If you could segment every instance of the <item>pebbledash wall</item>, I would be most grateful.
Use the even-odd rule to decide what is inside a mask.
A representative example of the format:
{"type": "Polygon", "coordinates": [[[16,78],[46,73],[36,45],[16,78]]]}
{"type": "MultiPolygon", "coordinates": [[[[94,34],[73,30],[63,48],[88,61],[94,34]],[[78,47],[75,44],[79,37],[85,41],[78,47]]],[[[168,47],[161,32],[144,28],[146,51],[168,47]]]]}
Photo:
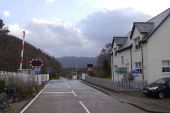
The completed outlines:
{"type": "Polygon", "coordinates": [[[114,47],[115,47],[116,42],[113,43],[112,50],[113,51],[111,55],[112,59],[112,63],[111,67],[112,71],[112,74],[114,81],[118,81],[122,80],[123,76],[124,75],[119,74],[119,76],[116,72],[115,66],[122,67],[127,67],[128,72],[129,74],[132,70],[136,69],[136,67],[135,63],[137,62],[141,62],[141,68],[142,72],[139,76],[135,77],[135,80],[147,80],[149,84],[150,83],[160,78],[169,77],[170,77],[170,8],[160,14],[150,20],[146,22],[141,23],[143,28],[147,30],[151,28],[147,28],[148,26],[143,25],[149,23],[153,23],[151,31],[146,32],[148,33],[148,34],[141,32],[139,27],[142,27],[134,24],[132,29],[131,36],[126,38],[130,38],[132,46],[131,48],[128,48],[121,51],[115,51],[114,47]],[[137,50],[135,48],[134,40],[139,37],[141,39],[137,42],[140,43],[141,48],[137,50]],[[166,72],[163,72],[163,67],[167,68],[166,72]],[[125,64],[122,64],[122,58],[124,59],[123,63],[125,64]],[[115,52],[117,52],[117,56],[115,56],[115,52]],[[133,68],[128,68],[131,67],[133,68]]]}
{"type": "Polygon", "coordinates": [[[18,73],[12,72],[0,71],[0,79],[2,79],[8,81],[9,78],[15,77],[23,79],[25,81],[32,81],[38,83],[39,85],[43,82],[47,82],[49,79],[49,74],[42,74],[36,75],[32,73],[27,74],[29,73],[18,73]]]}

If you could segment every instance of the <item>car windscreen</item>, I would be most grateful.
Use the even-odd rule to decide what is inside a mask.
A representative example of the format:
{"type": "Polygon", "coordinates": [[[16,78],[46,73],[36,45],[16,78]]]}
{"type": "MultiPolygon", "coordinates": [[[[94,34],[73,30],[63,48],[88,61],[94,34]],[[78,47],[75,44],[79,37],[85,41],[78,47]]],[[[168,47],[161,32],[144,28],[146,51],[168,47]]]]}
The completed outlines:
{"type": "Polygon", "coordinates": [[[165,84],[167,80],[165,79],[160,79],[154,82],[156,84],[165,84]]]}

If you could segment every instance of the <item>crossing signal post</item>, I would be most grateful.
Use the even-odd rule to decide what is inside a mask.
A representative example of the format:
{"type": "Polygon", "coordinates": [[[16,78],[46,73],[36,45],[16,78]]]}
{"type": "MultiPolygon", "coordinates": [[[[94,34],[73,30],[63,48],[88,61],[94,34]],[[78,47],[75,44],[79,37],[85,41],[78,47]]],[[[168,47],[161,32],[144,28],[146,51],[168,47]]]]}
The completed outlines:
{"type": "Polygon", "coordinates": [[[37,84],[38,82],[38,73],[39,75],[41,71],[41,67],[43,67],[43,61],[40,59],[31,59],[30,62],[30,67],[35,70],[35,74],[37,77],[37,84]]]}
{"type": "Polygon", "coordinates": [[[87,64],[87,66],[88,70],[92,70],[92,69],[94,65],[91,63],[87,64]]]}
{"type": "Polygon", "coordinates": [[[40,59],[31,59],[30,62],[30,67],[34,69],[37,68],[41,68],[43,65],[43,61],[40,59]]]}

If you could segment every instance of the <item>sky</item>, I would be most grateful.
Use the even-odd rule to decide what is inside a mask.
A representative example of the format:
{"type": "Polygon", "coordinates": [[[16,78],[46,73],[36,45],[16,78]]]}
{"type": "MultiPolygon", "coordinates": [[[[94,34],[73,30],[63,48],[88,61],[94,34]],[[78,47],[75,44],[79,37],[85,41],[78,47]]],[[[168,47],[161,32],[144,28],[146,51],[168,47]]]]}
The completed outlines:
{"type": "Polygon", "coordinates": [[[22,39],[22,31],[25,30],[26,34],[25,40],[33,45],[38,48],[57,58],[65,56],[81,56],[94,57],[98,55],[105,44],[112,42],[112,36],[126,36],[132,28],[133,22],[144,22],[148,20],[167,9],[170,8],[169,4],[169,0],[0,0],[0,17],[4,22],[6,26],[10,30],[10,34],[22,39]]]}

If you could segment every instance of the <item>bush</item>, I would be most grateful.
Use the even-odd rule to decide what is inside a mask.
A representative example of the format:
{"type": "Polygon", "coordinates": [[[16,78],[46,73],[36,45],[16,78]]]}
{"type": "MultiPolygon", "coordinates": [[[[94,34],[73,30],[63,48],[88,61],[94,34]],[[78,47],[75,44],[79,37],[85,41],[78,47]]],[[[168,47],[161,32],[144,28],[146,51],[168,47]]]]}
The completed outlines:
{"type": "Polygon", "coordinates": [[[16,89],[16,94],[19,98],[20,99],[24,99],[29,98],[33,96],[37,93],[38,93],[41,88],[41,87],[36,84],[35,82],[29,81],[24,81],[22,78],[12,77],[8,79],[7,89],[8,88],[12,88],[16,89]]]}
{"type": "Polygon", "coordinates": [[[96,74],[94,70],[88,70],[87,73],[90,77],[91,76],[96,77],[96,74]]]}
{"type": "Polygon", "coordinates": [[[5,86],[5,81],[4,80],[0,80],[0,92],[1,94],[4,90],[5,86]]]}
{"type": "Polygon", "coordinates": [[[58,76],[56,72],[50,72],[49,77],[50,80],[57,79],[61,78],[59,76],[59,74],[58,76]]]}

